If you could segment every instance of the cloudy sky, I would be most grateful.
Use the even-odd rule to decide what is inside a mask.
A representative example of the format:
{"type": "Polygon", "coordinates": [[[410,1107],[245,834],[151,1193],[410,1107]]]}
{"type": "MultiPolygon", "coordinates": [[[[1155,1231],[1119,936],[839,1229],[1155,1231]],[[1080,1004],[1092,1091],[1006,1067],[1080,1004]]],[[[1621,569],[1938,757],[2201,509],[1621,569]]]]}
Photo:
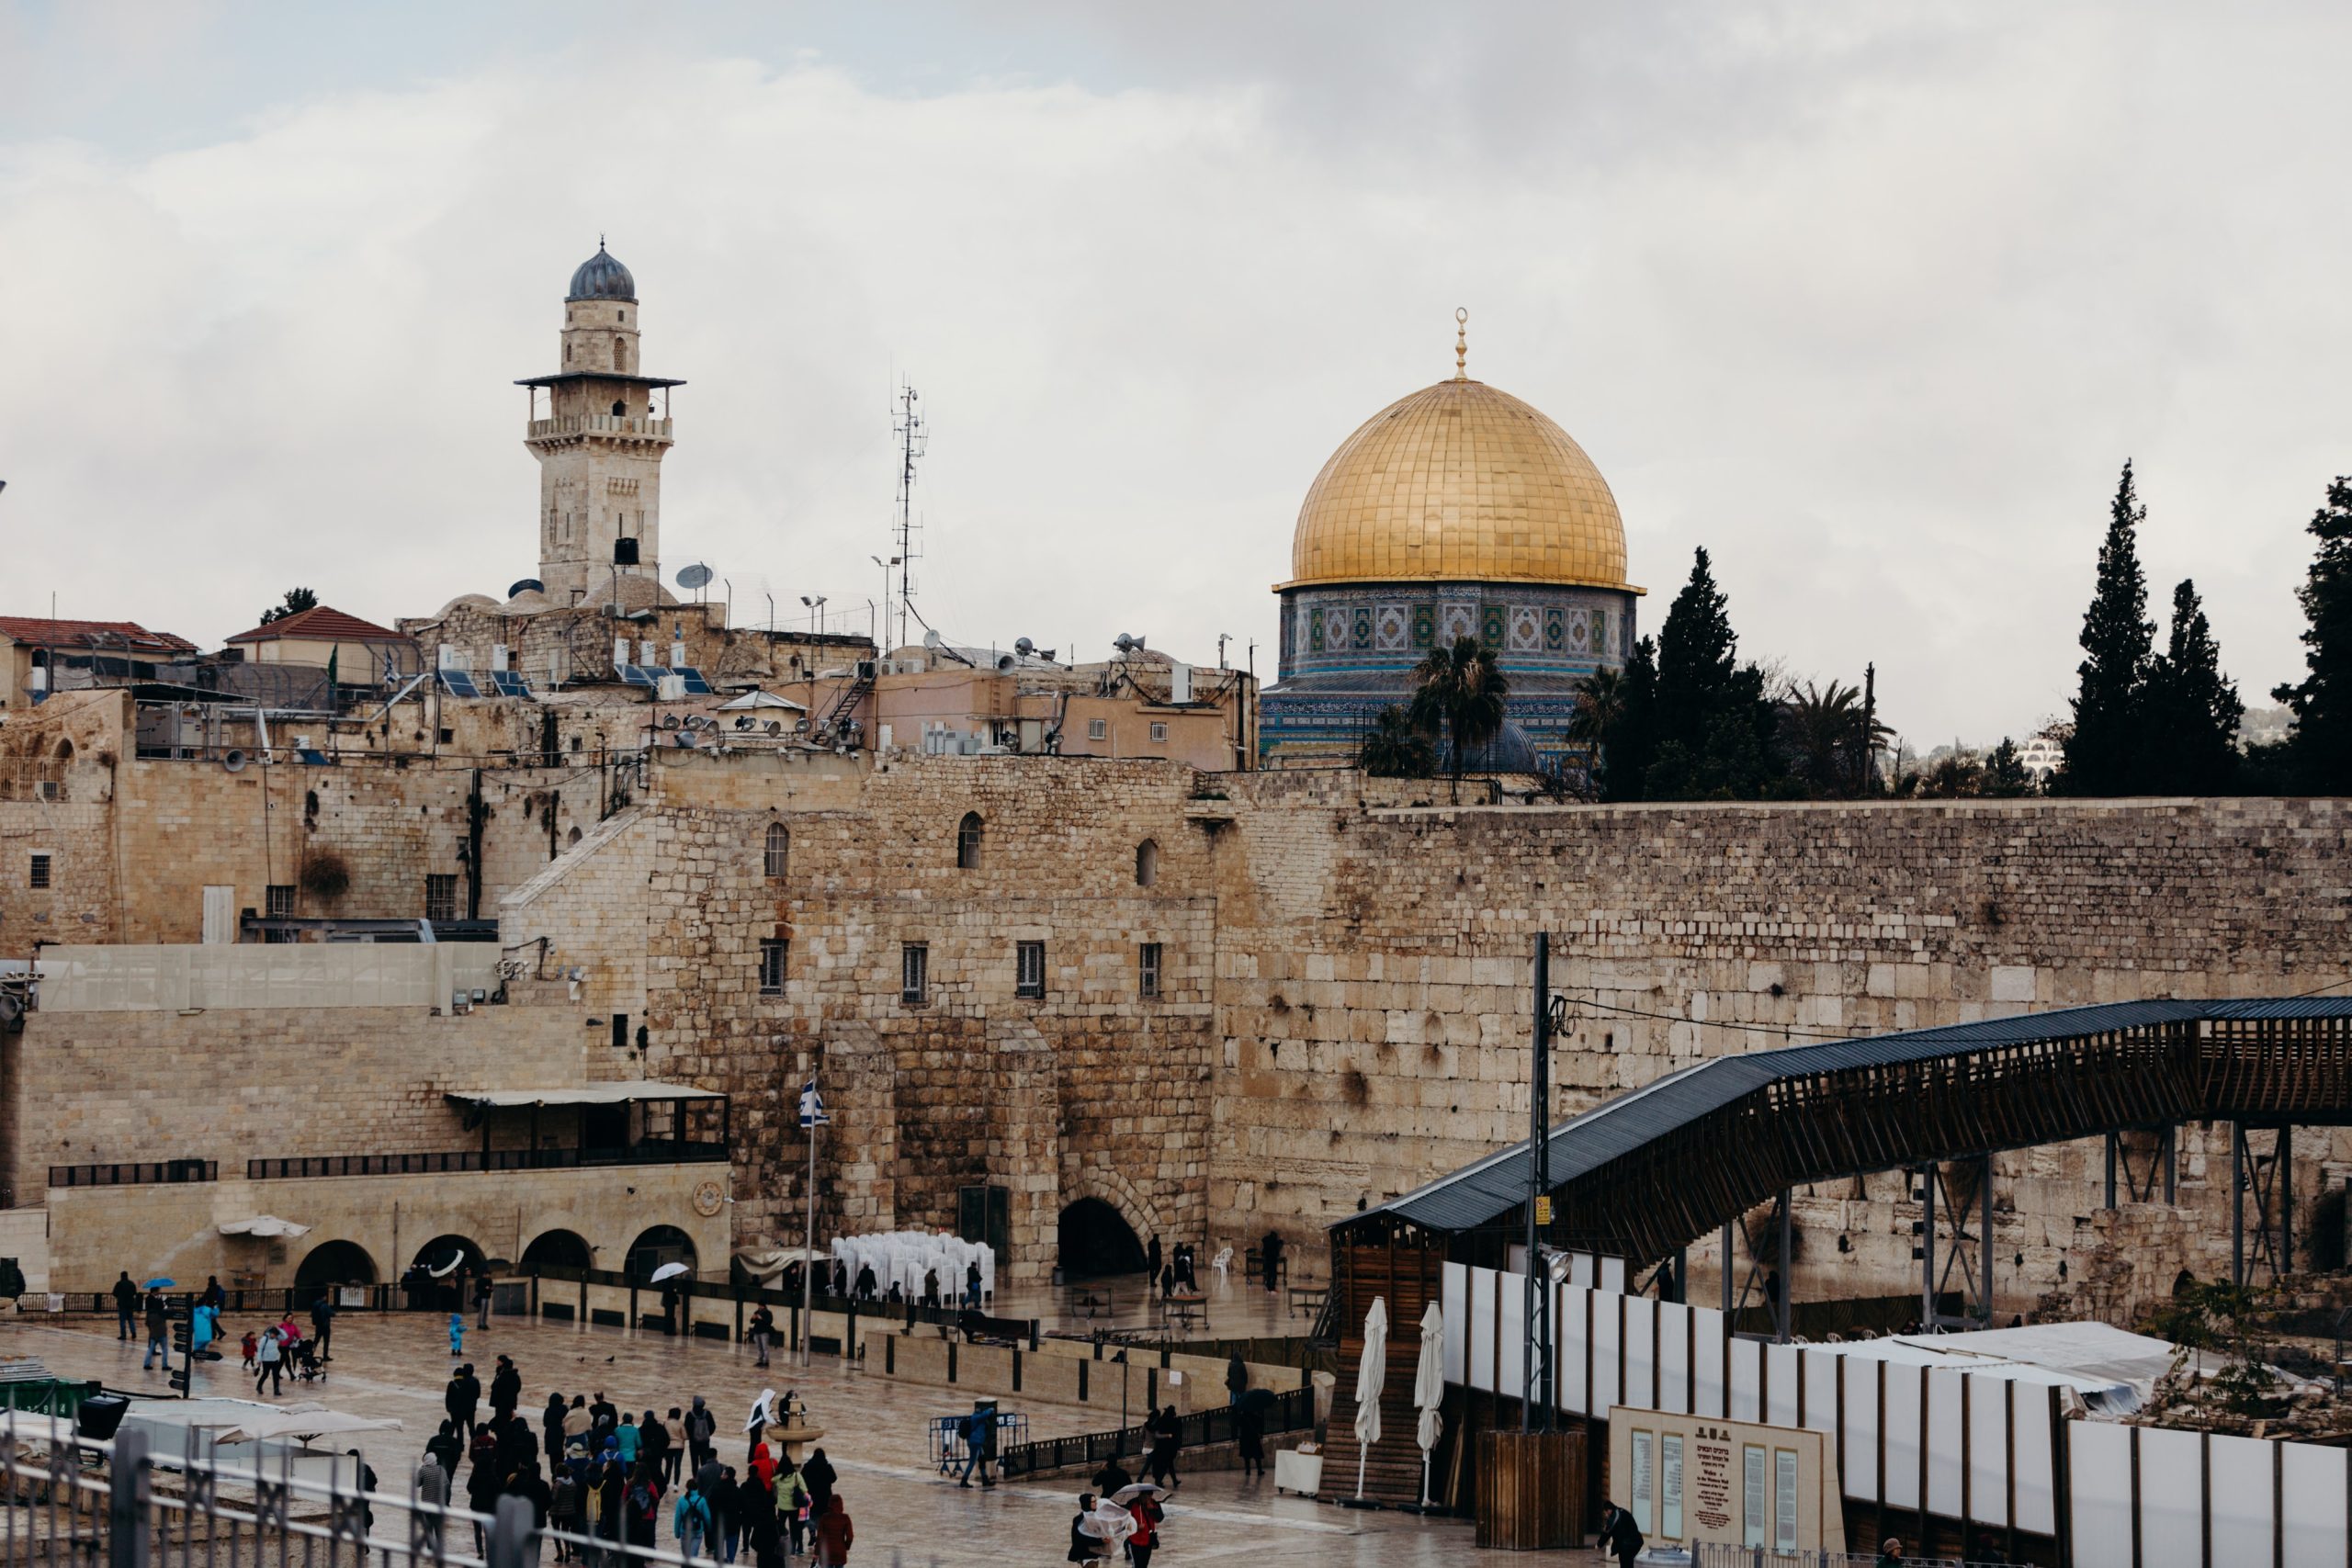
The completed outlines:
{"type": "Polygon", "coordinates": [[[890,388],[910,378],[932,417],[917,607],[960,641],[1036,640],[1098,658],[1121,629],[1204,662],[1223,632],[1271,675],[1273,599],[1299,499],[1329,450],[1386,401],[1451,372],[1453,308],[1471,310],[1472,373],[1543,408],[1580,440],[1615,488],[1653,628],[1701,544],[1713,552],[1746,650],[1804,677],[1853,679],[1875,660],[1884,710],[1916,745],[2025,733],[2064,706],[2108,498],[2127,456],[2141,474],[2153,604],[2193,575],[2248,696],[2298,673],[2302,525],[2352,455],[2352,224],[2339,62],[2352,53],[2352,10],[2340,6],[1476,4],[846,6],[15,4],[0,7],[0,612],[132,618],[209,642],[243,628],[289,583],[387,621],[533,571],[537,482],[514,378],[555,368],[562,286],[602,232],[639,280],[648,371],[685,378],[665,480],[664,567],[708,560],[752,623],[828,594],[830,629],[865,629],[891,506],[890,388]]]}

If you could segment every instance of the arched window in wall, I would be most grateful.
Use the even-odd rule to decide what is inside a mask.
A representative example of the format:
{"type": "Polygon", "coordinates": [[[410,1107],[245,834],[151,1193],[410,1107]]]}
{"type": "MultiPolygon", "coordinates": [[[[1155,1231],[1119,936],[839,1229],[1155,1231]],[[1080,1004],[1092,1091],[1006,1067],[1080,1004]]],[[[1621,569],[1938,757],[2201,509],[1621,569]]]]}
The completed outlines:
{"type": "Polygon", "coordinates": [[[765,830],[764,848],[764,875],[771,880],[782,880],[788,873],[789,832],[781,823],[771,823],[765,830]]]}
{"type": "Polygon", "coordinates": [[[1137,886],[1149,887],[1156,883],[1159,867],[1159,850],[1155,840],[1148,839],[1138,845],[1136,852],[1135,877],[1137,886]]]}
{"type": "Polygon", "coordinates": [[[968,812],[962,818],[957,832],[956,863],[959,869],[976,869],[979,866],[983,829],[982,819],[977,812],[968,812]]]}

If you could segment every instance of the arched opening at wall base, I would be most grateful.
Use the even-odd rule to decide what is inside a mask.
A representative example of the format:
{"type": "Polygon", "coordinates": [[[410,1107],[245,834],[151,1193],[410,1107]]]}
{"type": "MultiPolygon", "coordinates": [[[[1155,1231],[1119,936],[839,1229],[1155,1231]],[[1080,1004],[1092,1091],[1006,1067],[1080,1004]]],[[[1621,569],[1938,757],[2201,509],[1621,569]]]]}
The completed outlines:
{"type": "Polygon", "coordinates": [[[1111,1203],[1091,1197],[1075,1201],[1061,1211],[1058,1225],[1057,1266],[1065,1281],[1142,1272],[1146,1267],[1145,1248],[1124,1216],[1111,1203]]]}
{"type": "Polygon", "coordinates": [[[299,1265],[294,1283],[300,1304],[308,1305],[309,1292],[344,1284],[372,1285],[378,1281],[378,1269],[370,1255],[356,1243],[346,1240],[330,1240],[312,1247],[299,1265]]]}

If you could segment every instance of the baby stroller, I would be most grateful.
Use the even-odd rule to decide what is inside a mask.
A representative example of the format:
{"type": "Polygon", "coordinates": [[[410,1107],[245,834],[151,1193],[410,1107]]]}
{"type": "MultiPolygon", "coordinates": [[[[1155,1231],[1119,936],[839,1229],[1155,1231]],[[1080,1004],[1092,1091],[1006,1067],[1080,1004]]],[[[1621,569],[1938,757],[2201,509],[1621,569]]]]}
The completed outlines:
{"type": "Polygon", "coordinates": [[[297,1382],[317,1381],[323,1382],[328,1374],[318,1352],[318,1341],[313,1337],[301,1340],[287,1347],[285,1353],[288,1371],[297,1382]]]}

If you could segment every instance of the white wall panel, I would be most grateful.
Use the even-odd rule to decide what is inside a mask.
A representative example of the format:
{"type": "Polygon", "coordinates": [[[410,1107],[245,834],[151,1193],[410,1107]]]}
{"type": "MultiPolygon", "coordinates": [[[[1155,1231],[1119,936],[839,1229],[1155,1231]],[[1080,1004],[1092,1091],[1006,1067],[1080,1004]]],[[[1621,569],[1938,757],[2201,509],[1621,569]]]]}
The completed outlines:
{"type": "Polygon", "coordinates": [[[1621,1296],[1623,1316],[1624,1385],[1620,1393],[1619,1403],[1639,1408],[1659,1408],[1655,1361],[1658,1303],[1648,1297],[1621,1296]]]}
{"type": "Polygon", "coordinates": [[[2134,1429],[2109,1423],[2079,1421],[2070,1424],[2068,1435],[2070,1460],[2070,1508],[2072,1523],[2072,1559],[2075,1568],[2132,1568],[2133,1529],[2131,1515],[2130,1441],[2134,1429]]]}
{"type": "Polygon", "coordinates": [[[1807,1428],[1833,1434],[1833,1440],[1826,1451],[1835,1459],[1834,1437],[1840,1421],[1838,1395],[1838,1375],[1840,1358],[1832,1350],[1809,1347],[1800,1348],[1800,1363],[1804,1387],[1804,1425],[1807,1428]]]}
{"type": "Polygon", "coordinates": [[[1657,1407],[1687,1414],[1693,1412],[1690,1358],[1691,1310],[1683,1303],[1665,1303],[1658,1306],[1657,1407]]]}
{"type": "Polygon", "coordinates": [[[1723,1330],[1723,1315],[1718,1308],[1695,1308],[1696,1353],[1693,1414],[1727,1416],[1726,1393],[1725,1338],[1723,1330]]]}
{"type": "Polygon", "coordinates": [[[2286,1568],[2342,1568],[2352,1560],[2352,1549],[2347,1548],[2347,1514],[2352,1514],[2352,1494],[2347,1494],[2347,1462],[2352,1462],[2352,1450],[2290,1442],[2282,1446],[2286,1568]]]}
{"type": "Polygon", "coordinates": [[[2014,1388],[2018,1398],[2028,1401],[2040,1390],[1996,1377],[1979,1375],[1966,1377],[1967,1420],[1969,1442],[1967,1458],[1969,1516],[1978,1523],[2002,1527],[2007,1525],[2007,1402],[2014,1388]]]}
{"type": "Polygon", "coordinates": [[[1796,1346],[1774,1344],[1764,1346],[1766,1420],[1770,1424],[1791,1427],[1798,1425],[1799,1353],[1796,1346]]]}
{"type": "MultiPolygon", "coordinates": [[[[2199,1494],[2202,1483],[2201,1434],[2154,1427],[2139,1428],[2142,1535],[2142,1568],[2200,1568],[2203,1561],[2199,1494]]],[[[2217,1534],[2215,1562],[2251,1566],[2266,1560],[2270,1541],[2266,1529],[2260,1556],[2224,1553],[2217,1534]]]]}
{"type": "Polygon", "coordinates": [[[1450,1383],[1466,1382],[1467,1337],[1468,1269],[1464,1265],[1448,1262],[1442,1268],[1442,1309],[1445,1319],[1443,1338],[1445,1376],[1450,1383]]]}
{"type": "Polygon", "coordinates": [[[1728,1416],[1731,1419],[1755,1422],[1762,1419],[1760,1405],[1761,1382],[1761,1345],[1756,1340],[1736,1337],[1729,1341],[1728,1388],[1728,1416]]]}
{"type": "Polygon", "coordinates": [[[1498,1280],[1494,1271],[1483,1269],[1471,1271],[1468,1297],[1468,1337],[1469,1367],[1466,1381],[1469,1386],[1489,1393],[1497,1392],[1493,1371],[1495,1348],[1494,1309],[1498,1280]]]}
{"type": "Polygon", "coordinates": [[[1848,1497],[1875,1501],[1879,1483],[1878,1436],[1878,1390],[1879,1362],[1856,1358],[1848,1364],[1844,1397],[1846,1461],[1841,1481],[1848,1497]]]}
{"type": "Polygon", "coordinates": [[[1928,1375],[1928,1508],[1932,1512],[1958,1518],[1962,1511],[1962,1374],[1955,1371],[1930,1369],[1928,1375]]]}
{"type": "MultiPolygon", "coordinates": [[[[2269,1562],[2273,1548],[2273,1468],[2279,1445],[2268,1440],[2217,1435],[2210,1438],[2211,1527],[2213,1560],[2217,1562],[2269,1562]]],[[[2336,1563],[2344,1562],[2340,1550],[2336,1563]]]]}
{"type": "Polygon", "coordinates": [[[1923,1414],[1924,1368],[1890,1363],[1885,1365],[1885,1500],[1892,1506],[1917,1508],[1919,1505],[1920,1447],[1923,1414]]]}
{"type": "Polygon", "coordinates": [[[1592,1407],[1590,1413],[1595,1418],[1605,1418],[1610,1409],[1623,1401],[1620,1396],[1619,1370],[1622,1307],[1626,1299],[1621,1294],[1599,1291],[1592,1294],[1592,1355],[1591,1359],[1592,1407]]]}
{"type": "Polygon", "coordinates": [[[2016,1495],[2018,1529],[2048,1536],[2056,1534],[2054,1440],[2050,1391],[2045,1387],[2021,1383],[2017,1387],[2015,1404],[2015,1462],[2017,1472],[2016,1495]]]}
{"type": "Polygon", "coordinates": [[[1560,1408],[1581,1414],[1589,1414],[1587,1344],[1589,1289],[1571,1286],[1563,1289],[1558,1298],[1561,1323],[1559,1364],[1557,1373],[1560,1408]]]}
{"type": "Polygon", "coordinates": [[[1498,1392],[1507,1397],[1517,1399],[1524,1393],[1525,1311],[1524,1277],[1504,1276],[1498,1280],[1499,1311],[1498,1392]]]}

